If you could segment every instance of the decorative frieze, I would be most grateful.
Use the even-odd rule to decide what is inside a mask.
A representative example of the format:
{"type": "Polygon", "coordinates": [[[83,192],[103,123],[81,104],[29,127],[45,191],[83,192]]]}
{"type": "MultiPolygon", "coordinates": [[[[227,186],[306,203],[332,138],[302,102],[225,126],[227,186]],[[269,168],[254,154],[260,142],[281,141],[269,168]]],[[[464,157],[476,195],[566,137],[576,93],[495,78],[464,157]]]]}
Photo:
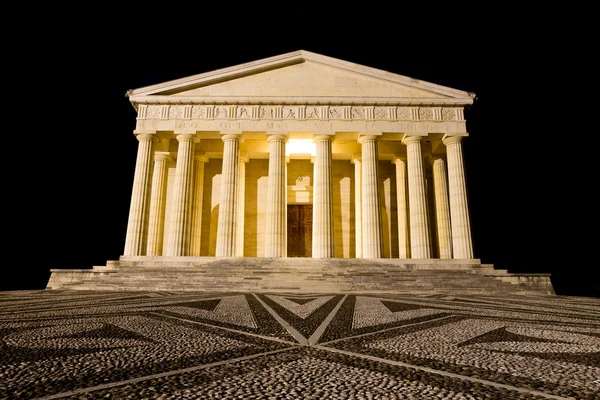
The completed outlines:
{"type": "Polygon", "coordinates": [[[306,119],[326,119],[325,115],[326,107],[322,106],[306,106],[305,112],[306,116],[306,119]]]}
{"type": "Polygon", "coordinates": [[[462,107],[430,107],[392,106],[338,106],[308,105],[252,105],[246,104],[232,105],[153,105],[139,104],[137,119],[188,119],[199,119],[210,120],[214,119],[257,120],[276,120],[280,119],[291,120],[310,120],[373,121],[464,121],[464,113],[462,107]]]}
{"type": "Polygon", "coordinates": [[[183,106],[170,106],[169,109],[169,114],[168,114],[170,119],[182,119],[183,117],[183,106]]]}
{"type": "Polygon", "coordinates": [[[424,120],[432,120],[436,119],[434,117],[433,109],[429,108],[420,108],[419,111],[419,119],[424,120]]]}
{"type": "Polygon", "coordinates": [[[451,120],[455,120],[457,119],[456,114],[456,108],[443,108],[442,111],[442,119],[446,121],[451,120]]]}

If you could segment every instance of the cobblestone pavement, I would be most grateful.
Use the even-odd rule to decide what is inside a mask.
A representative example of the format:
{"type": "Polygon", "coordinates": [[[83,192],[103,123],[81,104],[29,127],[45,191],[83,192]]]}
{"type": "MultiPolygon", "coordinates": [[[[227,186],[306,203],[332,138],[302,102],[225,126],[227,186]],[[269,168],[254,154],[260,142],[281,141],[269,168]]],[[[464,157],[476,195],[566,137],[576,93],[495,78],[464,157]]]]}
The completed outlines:
{"type": "Polygon", "coordinates": [[[600,299],[535,295],[392,295],[151,292],[17,291],[0,293],[0,399],[99,399],[452,399],[598,399],[600,391],[600,299]]]}

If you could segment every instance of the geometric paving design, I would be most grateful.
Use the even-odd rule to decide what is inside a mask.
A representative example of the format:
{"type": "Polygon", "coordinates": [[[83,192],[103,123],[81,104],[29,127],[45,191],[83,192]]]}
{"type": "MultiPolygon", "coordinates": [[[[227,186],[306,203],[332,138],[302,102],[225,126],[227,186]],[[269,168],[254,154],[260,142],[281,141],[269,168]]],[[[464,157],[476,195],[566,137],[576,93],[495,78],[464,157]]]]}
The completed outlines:
{"type": "Polygon", "coordinates": [[[0,292],[0,399],[158,399],[273,399],[597,399],[600,388],[600,299],[536,295],[491,296],[481,295],[454,296],[285,293],[239,293],[42,291],[0,292]]]}

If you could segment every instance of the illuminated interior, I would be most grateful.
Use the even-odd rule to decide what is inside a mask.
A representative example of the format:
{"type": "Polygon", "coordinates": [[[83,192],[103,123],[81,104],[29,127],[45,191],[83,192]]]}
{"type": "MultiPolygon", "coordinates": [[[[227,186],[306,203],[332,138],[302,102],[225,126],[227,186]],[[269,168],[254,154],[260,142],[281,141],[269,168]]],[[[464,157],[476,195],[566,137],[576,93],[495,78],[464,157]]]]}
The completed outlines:
{"type": "Polygon", "coordinates": [[[286,156],[290,156],[292,154],[309,154],[312,156],[316,156],[316,150],[315,145],[311,139],[290,139],[286,145],[286,156]]]}

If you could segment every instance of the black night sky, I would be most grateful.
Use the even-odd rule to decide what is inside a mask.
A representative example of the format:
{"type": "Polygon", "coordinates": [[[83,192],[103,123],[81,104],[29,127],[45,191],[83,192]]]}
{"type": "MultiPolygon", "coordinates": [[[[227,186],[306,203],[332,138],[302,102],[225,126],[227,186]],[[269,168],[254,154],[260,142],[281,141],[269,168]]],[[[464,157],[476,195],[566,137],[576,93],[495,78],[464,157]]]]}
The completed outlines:
{"type": "Polygon", "coordinates": [[[151,12],[100,9],[70,10],[80,17],[62,16],[32,24],[32,38],[6,50],[15,81],[5,83],[18,95],[9,124],[11,133],[4,131],[10,160],[5,168],[10,206],[5,204],[4,244],[5,250],[0,290],[45,288],[50,268],[90,268],[119,258],[123,250],[138,142],[133,135],[136,113],[125,95],[127,90],[236,65],[301,49],[477,94],[477,100],[465,113],[469,138],[463,144],[475,257],[511,272],[551,272],[556,294],[594,296],[600,293],[597,262],[591,238],[597,237],[592,216],[585,213],[591,182],[581,184],[581,177],[593,157],[579,157],[585,146],[568,128],[575,110],[564,108],[558,97],[569,83],[556,77],[562,72],[559,63],[570,50],[549,46],[556,43],[553,32],[528,32],[519,18],[490,26],[484,18],[468,19],[416,21],[382,5],[366,12],[323,12],[300,4],[295,10],[268,14],[265,8],[249,9],[232,16],[225,9],[175,14],[157,8],[151,12]],[[499,27],[510,28],[510,34],[497,35],[499,27]]]}

